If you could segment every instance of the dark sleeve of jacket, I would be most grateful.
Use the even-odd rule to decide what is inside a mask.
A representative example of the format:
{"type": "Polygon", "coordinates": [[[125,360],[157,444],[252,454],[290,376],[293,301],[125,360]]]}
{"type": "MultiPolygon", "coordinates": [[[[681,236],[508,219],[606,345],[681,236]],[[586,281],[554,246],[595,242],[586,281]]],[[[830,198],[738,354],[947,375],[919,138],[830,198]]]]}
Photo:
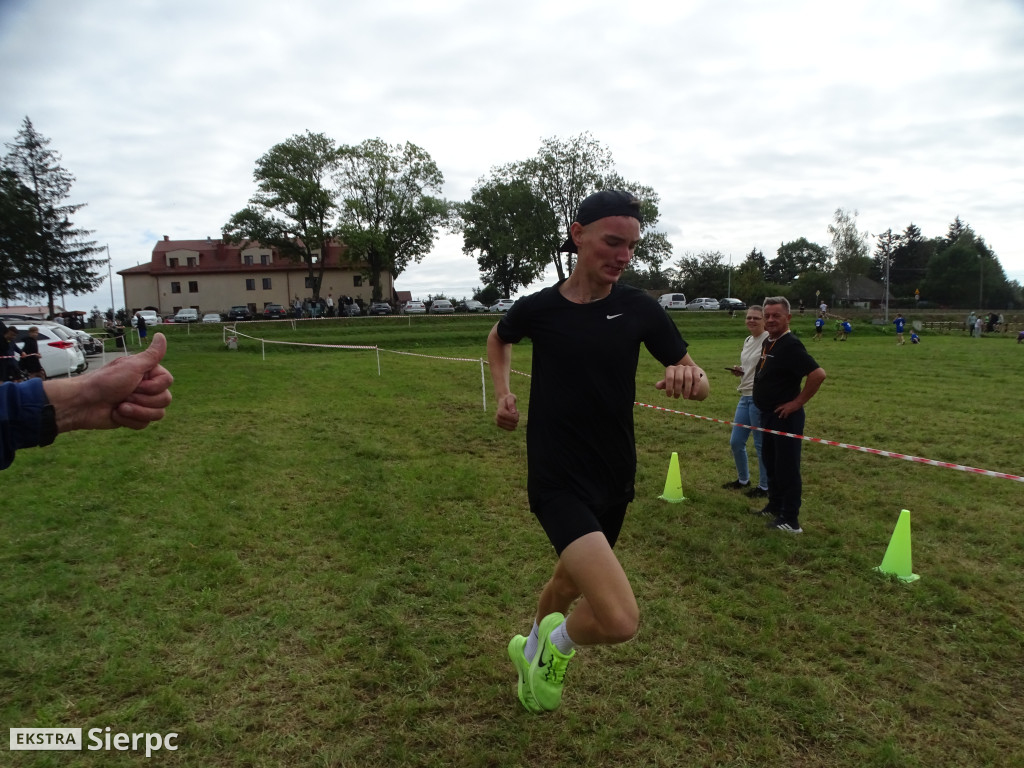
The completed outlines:
{"type": "Polygon", "coordinates": [[[52,443],[52,434],[47,441],[47,431],[45,427],[47,420],[45,412],[48,402],[44,392],[42,379],[31,379],[25,382],[0,384],[0,470],[5,469],[12,463],[17,449],[52,443]]]}

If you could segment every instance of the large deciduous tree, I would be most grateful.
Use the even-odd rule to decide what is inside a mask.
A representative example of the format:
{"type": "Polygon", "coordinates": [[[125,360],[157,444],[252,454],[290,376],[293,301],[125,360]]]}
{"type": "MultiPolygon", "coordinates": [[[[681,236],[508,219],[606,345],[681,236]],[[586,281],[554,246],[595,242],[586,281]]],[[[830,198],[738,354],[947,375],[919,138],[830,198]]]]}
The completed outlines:
{"type": "Polygon", "coordinates": [[[334,226],[337,214],[337,193],[331,185],[331,176],[338,164],[338,151],[333,140],[323,134],[306,132],[276,145],[257,160],[253,175],[258,191],[250,200],[247,207],[233,215],[222,231],[233,242],[251,240],[276,249],[283,255],[297,262],[305,263],[314,301],[318,300],[324,272],[326,249],[335,234],[334,226]]]}
{"type": "Polygon", "coordinates": [[[414,144],[390,145],[379,139],[371,139],[354,146],[342,146],[339,150],[335,179],[338,186],[341,221],[338,231],[352,257],[366,262],[375,302],[381,299],[380,272],[389,271],[396,277],[412,262],[418,262],[432,249],[438,227],[449,224],[450,206],[440,195],[444,179],[443,174],[427,152],[414,144]]]}
{"type": "Polygon", "coordinates": [[[855,277],[865,276],[869,273],[872,263],[869,254],[868,233],[857,230],[857,211],[849,212],[839,207],[835,212],[833,223],[828,226],[828,231],[832,238],[832,255],[835,261],[835,275],[848,283],[855,277]]]}
{"type": "Polygon", "coordinates": [[[615,171],[611,151],[587,132],[565,139],[555,137],[544,139],[536,155],[532,158],[495,169],[494,176],[502,181],[525,180],[536,196],[545,201],[554,213],[557,221],[555,245],[549,256],[560,280],[564,279],[574,268],[574,254],[558,252],[558,246],[565,238],[582,201],[591,194],[602,189],[613,188],[630,192],[640,199],[644,218],[640,241],[634,254],[634,265],[639,262],[648,272],[658,271],[671,254],[671,246],[665,234],[656,230],[659,214],[659,197],[651,187],[626,180],[615,171]]]}
{"type": "Polygon", "coordinates": [[[464,242],[463,252],[476,255],[481,277],[486,284],[499,287],[504,297],[511,297],[519,287],[526,287],[542,275],[550,259],[550,255],[560,245],[557,219],[547,202],[537,197],[524,180],[502,181],[494,179],[480,183],[474,188],[470,200],[457,206],[464,242]]]}
{"type": "Polygon", "coordinates": [[[29,297],[46,297],[50,314],[55,313],[55,296],[68,294],[79,295],[93,291],[104,280],[98,269],[108,261],[95,256],[104,250],[85,238],[92,232],[75,226],[70,218],[85,204],[66,204],[75,177],[60,165],[60,155],[49,147],[50,141],[36,131],[30,119],[26,117],[14,141],[6,144],[9,151],[3,161],[3,217],[14,216],[4,223],[0,243],[4,251],[0,258],[10,284],[6,290],[29,297]]]}

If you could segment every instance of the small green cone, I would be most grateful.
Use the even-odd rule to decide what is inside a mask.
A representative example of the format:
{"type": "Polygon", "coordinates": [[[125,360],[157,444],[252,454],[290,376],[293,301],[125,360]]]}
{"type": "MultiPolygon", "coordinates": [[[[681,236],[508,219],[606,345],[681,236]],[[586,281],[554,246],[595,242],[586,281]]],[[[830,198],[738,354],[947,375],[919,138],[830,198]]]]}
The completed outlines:
{"type": "Polygon", "coordinates": [[[671,503],[678,503],[684,501],[685,497],[682,492],[681,477],[678,462],[678,456],[676,452],[672,452],[671,456],[669,468],[663,493],[659,498],[671,503]]]}
{"type": "Polygon", "coordinates": [[[887,575],[894,575],[903,582],[909,583],[918,580],[920,577],[912,572],[910,511],[903,509],[900,514],[899,518],[882,562],[875,570],[887,575]]]}

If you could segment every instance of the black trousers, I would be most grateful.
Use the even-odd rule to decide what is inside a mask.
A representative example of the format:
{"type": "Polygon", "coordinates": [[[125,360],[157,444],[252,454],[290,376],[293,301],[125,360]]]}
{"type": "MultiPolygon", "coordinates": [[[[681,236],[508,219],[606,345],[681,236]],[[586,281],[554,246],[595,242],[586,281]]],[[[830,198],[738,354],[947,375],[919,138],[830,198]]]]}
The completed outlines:
{"type": "MultiPolygon", "coordinates": [[[[767,507],[791,526],[798,527],[802,493],[802,481],[800,467],[802,445],[803,440],[765,433],[762,439],[762,455],[767,469],[769,494],[767,507]]],[[[761,411],[761,428],[802,435],[805,424],[805,411],[801,409],[782,419],[772,410],[761,411]]]]}

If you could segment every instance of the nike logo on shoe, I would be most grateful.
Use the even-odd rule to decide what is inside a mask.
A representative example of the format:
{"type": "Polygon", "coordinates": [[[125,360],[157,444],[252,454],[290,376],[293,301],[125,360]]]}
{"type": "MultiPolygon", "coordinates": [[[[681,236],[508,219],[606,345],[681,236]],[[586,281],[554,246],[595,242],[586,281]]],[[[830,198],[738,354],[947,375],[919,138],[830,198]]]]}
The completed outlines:
{"type": "Polygon", "coordinates": [[[609,320],[622,316],[622,312],[618,314],[610,315],[606,315],[606,318],[609,320]]]}

